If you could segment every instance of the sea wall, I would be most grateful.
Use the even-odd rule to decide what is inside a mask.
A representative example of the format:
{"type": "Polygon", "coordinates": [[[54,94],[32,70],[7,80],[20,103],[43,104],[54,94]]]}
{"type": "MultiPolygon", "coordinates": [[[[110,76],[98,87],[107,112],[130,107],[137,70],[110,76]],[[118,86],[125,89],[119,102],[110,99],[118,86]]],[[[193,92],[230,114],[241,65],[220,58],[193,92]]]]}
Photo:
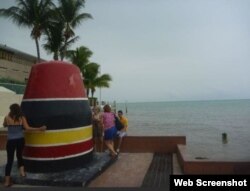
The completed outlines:
{"type": "Polygon", "coordinates": [[[250,174],[250,161],[247,161],[231,160],[212,159],[206,158],[202,159],[197,159],[191,155],[189,154],[191,153],[187,152],[186,147],[185,145],[178,145],[177,148],[177,158],[181,168],[183,172],[183,174],[192,174],[194,175],[209,174],[213,175],[218,174],[222,175],[231,174],[250,174]]]}
{"type": "Polygon", "coordinates": [[[0,132],[0,150],[5,150],[6,148],[7,137],[7,133],[6,130],[1,129],[0,132]]]}
{"type": "Polygon", "coordinates": [[[186,137],[184,136],[128,136],[126,137],[125,137],[122,144],[121,149],[122,152],[137,153],[157,153],[155,152],[164,153],[176,153],[178,144],[185,145],[186,143],[186,137]]]}
{"type": "MultiPolygon", "coordinates": [[[[176,153],[177,151],[177,145],[180,144],[186,145],[186,137],[184,136],[133,136],[128,136],[124,138],[121,148],[121,152],[136,153],[150,153],[154,152],[165,153],[176,153]]],[[[6,141],[6,131],[2,130],[0,130],[0,150],[4,150],[5,149],[6,141]]],[[[115,144],[117,144],[117,140],[115,140],[115,144]]]]}

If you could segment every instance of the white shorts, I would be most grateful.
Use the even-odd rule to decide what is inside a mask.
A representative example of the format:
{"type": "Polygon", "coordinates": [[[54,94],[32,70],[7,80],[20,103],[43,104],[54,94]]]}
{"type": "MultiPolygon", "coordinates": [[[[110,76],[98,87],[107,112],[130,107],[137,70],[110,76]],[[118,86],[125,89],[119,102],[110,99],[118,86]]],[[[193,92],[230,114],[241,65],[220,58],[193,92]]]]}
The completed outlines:
{"type": "Polygon", "coordinates": [[[127,132],[125,131],[117,131],[117,135],[120,137],[123,137],[127,135],[127,132]]]}

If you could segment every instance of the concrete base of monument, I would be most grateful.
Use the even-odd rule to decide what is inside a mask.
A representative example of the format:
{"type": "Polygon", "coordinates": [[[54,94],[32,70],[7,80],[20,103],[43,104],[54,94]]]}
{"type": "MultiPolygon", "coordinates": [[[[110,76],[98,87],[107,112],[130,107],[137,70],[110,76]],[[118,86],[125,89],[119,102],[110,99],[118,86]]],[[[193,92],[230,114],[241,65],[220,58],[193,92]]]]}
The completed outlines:
{"type": "MultiPolygon", "coordinates": [[[[103,152],[105,153],[94,153],[93,160],[85,165],[87,166],[70,170],[53,173],[31,173],[27,172],[25,177],[21,177],[18,170],[16,161],[12,168],[11,176],[12,178],[13,184],[26,185],[46,186],[69,187],[85,187],[95,178],[103,172],[112,164],[117,160],[112,158],[108,155],[110,154],[103,152]]],[[[4,176],[5,165],[0,167],[0,178],[3,182],[4,176]]]]}

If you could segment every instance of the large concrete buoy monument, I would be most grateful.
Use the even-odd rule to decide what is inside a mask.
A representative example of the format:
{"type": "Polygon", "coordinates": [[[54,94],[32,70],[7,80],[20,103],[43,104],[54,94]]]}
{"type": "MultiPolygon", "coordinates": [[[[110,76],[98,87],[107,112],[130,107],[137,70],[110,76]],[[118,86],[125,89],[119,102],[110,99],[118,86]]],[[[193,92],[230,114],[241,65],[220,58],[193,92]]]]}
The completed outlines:
{"type": "Polygon", "coordinates": [[[46,125],[48,129],[44,132],[25,132],[25,139],[26,143],[23,155],[26,170],[29,172],[41,173],[39,172],[57,172],[82,167],[92,160],[93,154],[92,128],[91,121],[91,112],[88,100],[86,96],[82,80],[79,69],[74,65],[66,62],[56,61],[51,61],[34,65],[31,70],[29,79],[21,105],[23,111],[30,125],[35,127],[37,126],[46,125]]]}

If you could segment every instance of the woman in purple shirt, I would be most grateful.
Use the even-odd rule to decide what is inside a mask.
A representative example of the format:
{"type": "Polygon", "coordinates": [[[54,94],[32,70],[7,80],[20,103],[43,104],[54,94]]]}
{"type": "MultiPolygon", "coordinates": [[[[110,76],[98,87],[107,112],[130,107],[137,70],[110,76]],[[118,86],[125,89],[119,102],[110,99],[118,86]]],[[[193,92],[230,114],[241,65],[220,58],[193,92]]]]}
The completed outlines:
{"type": "Polygon", "coordinates": [[[104,131],[104,142],[105,144],[109,150],[112,157],[116,157],[117,155],[114,148],[114,142],[113,140],[116,134],[115,121],[114,114],[115,113],[111,112],[111,107],[109,105],[105,105],[103,109],[104,109],[104,111],[101,116],[101,124],[104,131]]]}

